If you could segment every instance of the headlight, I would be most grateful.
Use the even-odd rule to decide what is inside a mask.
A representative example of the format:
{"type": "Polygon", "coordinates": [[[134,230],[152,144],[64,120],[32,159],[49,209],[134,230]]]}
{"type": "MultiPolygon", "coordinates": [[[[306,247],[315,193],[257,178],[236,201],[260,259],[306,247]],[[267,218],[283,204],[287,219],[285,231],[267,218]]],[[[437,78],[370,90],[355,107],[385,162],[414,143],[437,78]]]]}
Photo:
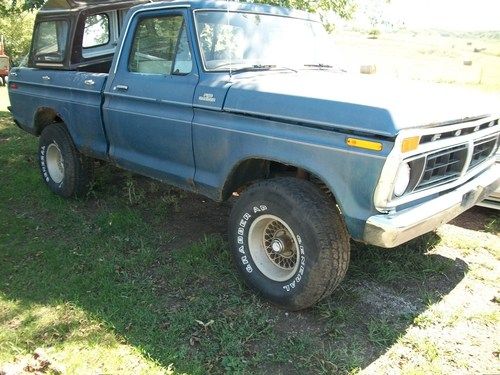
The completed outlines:
{"type": "Polygon", "coordinates": [[[400,166],[396,175],[394,186],[394,195],[398,197],[402,196],[405,192],[410,182],[410,174],[411,170],[408,164],[406,163],[405,163],[400,166]]]}

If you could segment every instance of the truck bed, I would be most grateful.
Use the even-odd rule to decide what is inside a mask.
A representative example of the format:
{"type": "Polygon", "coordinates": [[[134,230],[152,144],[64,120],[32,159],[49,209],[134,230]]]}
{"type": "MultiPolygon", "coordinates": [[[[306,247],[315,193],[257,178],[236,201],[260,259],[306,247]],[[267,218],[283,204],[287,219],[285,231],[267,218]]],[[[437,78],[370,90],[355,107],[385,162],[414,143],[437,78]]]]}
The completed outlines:
{"type": "Polygon", "coordinates": [[[107,73],[99,73],[53,70],[45,70],[26,68],[21,68],[16,70],[15,76],[11,77],[10,90],[10,96],[12,112],[16,121],[21,128],[38,136],[45,123],[62,121],[66,123],[77,148],[83,152],[92,156],[103,159],[107,159],[107,143],[101,114],[102,94],[108,75],[107,73]],[[46,107],[52,109],[45,112],[46,107]]]}

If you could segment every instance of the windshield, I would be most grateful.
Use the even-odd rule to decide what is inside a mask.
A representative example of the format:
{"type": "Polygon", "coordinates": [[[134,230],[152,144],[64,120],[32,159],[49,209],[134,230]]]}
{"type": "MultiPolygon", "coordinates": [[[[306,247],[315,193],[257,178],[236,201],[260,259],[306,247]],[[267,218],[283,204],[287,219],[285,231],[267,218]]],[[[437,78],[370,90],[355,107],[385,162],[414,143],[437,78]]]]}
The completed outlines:
{"type": "Polygon", "coordinates": [[[198,37],[205,70],[214,71],[223,71],[250,68],[260,69],[271,68],[287,68],[298,69],[311,66],[326,67],[333,63],[332,52],[333,47],[322,24],[314,21],[279,16],[239,12],[215,11],[196,11],[195,15],[198,37]]]}

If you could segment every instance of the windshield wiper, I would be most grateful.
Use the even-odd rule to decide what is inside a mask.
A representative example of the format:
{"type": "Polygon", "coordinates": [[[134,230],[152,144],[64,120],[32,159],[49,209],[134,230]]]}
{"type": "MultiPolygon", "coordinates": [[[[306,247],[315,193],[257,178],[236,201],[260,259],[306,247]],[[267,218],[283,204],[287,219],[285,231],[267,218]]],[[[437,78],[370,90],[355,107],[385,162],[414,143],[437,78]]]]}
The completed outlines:
{"type": "Polygon", "coordinates": [[[319,63],[315,64],[304,64],[305,67],[322,68],[326,69],[330,69],[334,67],[331,65],[319,63]]]}
{"type": "MultiPolygon", "coordinates": [[[[295,72],[297,72],[297,70],[288,67],[275,65],[276,64],[255,64],[253,65],[245,66],[238,68],[231,69],[231,73],[240,73],[254,71],[268,71],[274,69],[278,69],[289,70],[295,72]]],[[[216,69],[226,66],[230,64],[222,64],[224,65],[219,65],[216,69]]]]}
{"type": "Polygon", "coordinates": [[[265,71],[270,70],[277,67],[275,66],[277,65],[272,65],[268,64],[264,65],[265,64],[255,64],[253,65],[247,66],[239,68],[233,69],[232,68],[232,73],[240,73],[250,71],[265,71]]]}
{"type": "Polygon", "coordinates": [[[289,70],[294,72],[298,71],[294,69],[289,67],[281,66],[273,64],[257,64],[251,66],[245,67],[238,69],[234,69],[233,72],[237,73],[249,71],[265,71],[274,69],[281,70],[289,70]]]}

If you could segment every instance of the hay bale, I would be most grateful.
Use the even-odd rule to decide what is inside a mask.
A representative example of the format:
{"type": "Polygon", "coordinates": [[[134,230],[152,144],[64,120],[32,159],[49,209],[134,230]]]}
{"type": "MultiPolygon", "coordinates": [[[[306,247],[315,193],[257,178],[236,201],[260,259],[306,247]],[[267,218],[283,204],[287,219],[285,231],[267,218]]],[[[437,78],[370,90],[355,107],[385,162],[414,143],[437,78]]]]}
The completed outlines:
{"type": "Polygon", "coordinates": [[[369,64],[367,65],[361,65],[360,68],[360,73],[365,74],[375,74],[377,70],[377,69],[375,64],[369,64]]]}

